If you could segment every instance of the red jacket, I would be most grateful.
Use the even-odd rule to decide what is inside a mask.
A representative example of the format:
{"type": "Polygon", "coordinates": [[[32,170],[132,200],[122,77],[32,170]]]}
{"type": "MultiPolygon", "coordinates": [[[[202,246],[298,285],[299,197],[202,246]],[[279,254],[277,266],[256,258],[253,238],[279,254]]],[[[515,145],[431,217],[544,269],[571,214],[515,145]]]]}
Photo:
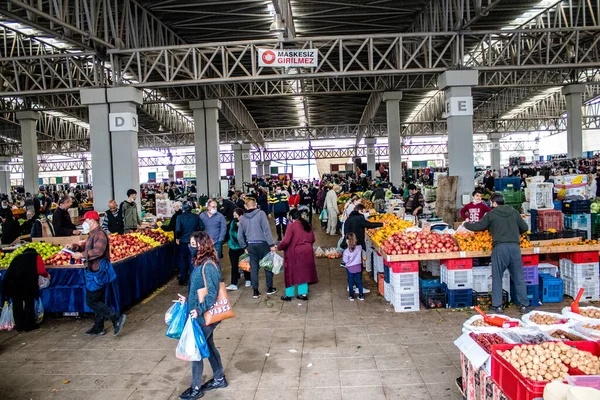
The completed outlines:
{"type": "Polygon", "coordinates": [[[476,222],[482,219],[486,213],[491,211],[491,208],[486,205],[487,204],[481,203],[476,204],[472,202],[463,207],[460,212],[461,217],[465,220],[471,222],[476,222]]]}
{"type": "Polygon", "coordinates": [[[297,208],[300,202],[300,195],[296,194],[297,195],[290,195],[288,201],[290,208],[297,208]]]}

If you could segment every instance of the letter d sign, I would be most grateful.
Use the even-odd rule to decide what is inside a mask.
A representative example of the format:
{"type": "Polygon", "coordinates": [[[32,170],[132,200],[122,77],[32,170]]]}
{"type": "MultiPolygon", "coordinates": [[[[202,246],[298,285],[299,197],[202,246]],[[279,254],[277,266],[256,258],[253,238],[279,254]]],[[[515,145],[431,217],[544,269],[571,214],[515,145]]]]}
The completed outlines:
{"type": "Polygon", "coordinates": [[[138,126],[137,115],[133,113],[109,113],[109,128],[111,132],[127,131],[138,132],[138,126]]]}

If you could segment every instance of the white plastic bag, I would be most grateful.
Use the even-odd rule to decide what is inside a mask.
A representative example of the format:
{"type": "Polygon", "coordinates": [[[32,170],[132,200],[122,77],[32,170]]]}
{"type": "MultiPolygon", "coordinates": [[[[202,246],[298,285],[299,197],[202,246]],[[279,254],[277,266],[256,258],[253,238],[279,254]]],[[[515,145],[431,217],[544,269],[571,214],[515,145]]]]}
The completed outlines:
{"type": "Polygon", "coordinates": [[[568,317],[557,313],[553,313],[541,311],[532,311],[522,316],[522,321],[528,326],[536,326],[544,331],[554,330],[558,329],[571,327],[573,325],[573,321],[568,317]],[[536,324],[535,322],[531,321],[531,317],[536,314],[546,315],[563,320],[566,320],[566,322],[561,324],[554,324],[550,325],[536,324]]]}
{"type": "MultiPolygon", "coordinates": [[[[584,316],[580,314],[573,313],[570,306],[567,306],[562,309],[561,314],[575,321],[586,321],[591,322],[600,323],[600,319],[595,319],[584,316]]],[[[587,306],[585,307],[580,307],[580,311],[591,309],[600,310],[600,308],[591,306],[587,306]]]]}
{"type": "MultiPolygon", "coordinates": [[[[468,332],[485,333],[495,333],[503,329],[502,327],[486,326],[474,326],[473,323],[479,320],[483,320],[483,316],[478,314],[473,316],[463,323],[462,332],[464,333],[468,332]]],[[[525,326],[523,322],[517,319],[512,318],[505,315],[492,314],[488,314],[488,316],[497,316],[501,317],[510,321],[518,322],[521,327],[525,326]]],[[[512,329],[511,327],[506,329],[512,329]]]]}
{"type": "Polygon", "coordinates": [[[0,331],[3,330],[9,331],[15,328],[15,324],[13,314],[13,307],[12,303],[5,302],[0,315],[0,331]]]}
{"type": "Polygon", "coordinates": [[[574,330],[583,334],[588,337],[592,338],[594,340],[600,340],[600,329],[593,329],[588,326],[592,326],[599,327],[600,323],[596,322],[588,321],[580,321],[574,325],[574,330]]]}
{"type": "Polygon", "coordinates": [[[44,309],[43,304],[41,298],[37,298],[39,299],[35,299],[34,306],[36,321],[37,324],[41,324],[42,321],[44,317],[44,309]]]}
{"type": "Polygon", "coordinates": [[[43,289],[47,288],[50,284],[50,279],[42,276],[38,276],[38,285],[39,289],[43,289]]]}
{"type": "Polygon", "coordinates": [[[192,318],[188,317],[184,328],[176,348],[176,358],[186,361],[201,361],[202,357],[195,338],[194,329],[192,323],[192,318]]]}
{"type": "Polygon", "coordinates": [[[272,270],[273,274],[278,274],[282,272],[283,270],[283,266],[284,260],[279,254],[275,253],[273,253],[273,268],[272,270]]]}
{"type": "Polygon", "coordinates": [[[178,300],[166,311],[165,316],[165,323],[170,326],[170,323],[174,314],[181,308],[181,304],[178,300]]]}

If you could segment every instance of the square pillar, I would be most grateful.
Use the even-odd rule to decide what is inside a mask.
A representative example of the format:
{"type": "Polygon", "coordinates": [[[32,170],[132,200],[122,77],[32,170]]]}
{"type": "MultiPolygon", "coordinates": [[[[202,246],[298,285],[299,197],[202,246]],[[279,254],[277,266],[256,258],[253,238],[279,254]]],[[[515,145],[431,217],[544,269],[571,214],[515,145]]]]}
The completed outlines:
{"type": "Polygon", "coordinates": [[[378,139],[374,138],[365,138],[365,142],[367,150],[367,171],[371,171],[371,175],[374,179],[375,175],[375,167],[376,163],[375,152],[375,145],[378,139]]]}
{"type": "Polygon", "coordinates": [[[263,161],[263,176],[267,177],[268,175],[270,178],[271,174],[271,162],[270,160],[268,161],[263,161]]]}
{"type": "Polygon", "coordinates": [[[175,172],[175,165],[168,165],[167,167],[169,179],[170,182],[175,182],[176,177],[175,172]]]}
{"type": "Polygon", "coordinates": [[[9,195],[11,187],[10,180],[10,174],[11,174],[9,165],[11,158],[7,156],[0,156],[0,194],[9,195]]]}
{"type": "Polygon", "coordinates": [[[39,173],[37,141],[37,122],[40,117],[39,112],[35,111],[22,111],[16,113],[16,117],[20,124],[21,132],[21,139],[23,154],[24,178],[24,183],[25,191],[30,193],[35,196],[39,190],[39,173]]]}
{"type": "Polygon", "coordinates": [[[565,97],[567,110],[567,140],[568,158],[579,158],[583,156],[582,118],[582,110],[583,102],[582,95],[585,91],[585,84],[572,84],[562,88],[561,92],[565,97]]]}
{"type": "Polygon", "coordinates": [[[108,203],[111,199],[120,200],[115,197],[113,177],[111,141],[109,127],[109,108],[106,97],[107,89],[80,89],[81,103],[88,106],[89,114],[91,159],[91,166],[92,182],[94,193],[94,210],[103,211],[108,208],[108,203]]]}
{"type": "MultiPolygon", "coordinates": [[[[142,91],[133,87],[107,88],[107,100],[109,104],[109,125],[110,130],[114,192],[116,199],[123,200],[127,198],[126,194],[129,189],[133,189],[139,192],[140,188],[138,156],[138,126],[137,107],[143,103],[142,91]]],[[[140,207],[142,197],[138,194],[136,201],[140,207]]]]}
{"type": "Polygon", "coordinates": [[[401,160],[402,147],[400,117],[399,104],[402,97],[402,92],[385,92],[383,96],[383,100],[386,104],[388,137],[389,155],[389,181],[398,188],[402,183],[402,158],[401,160]]]}
{"type": "Polygon", "coordinates": [[[471,194],[474,187],[474,165],[473,142],[473,102],[470,87],[478,85],[478,70],[465,70],[463,71],[446,71],[440,77],[438,82],[439,88],[445,91],[445,110],[444,115],[447,119],[448,139],[448,158],[449,176],[459,176],[456,207],[462,208],[462,194],[471,194]]]}
{"type": "Polygon", "coordinates": [[[199,194],[205,194],[212,198],[220,194],[220,162],[219,139],[219,130],[218,117],[221,106],[220,100],[205,100],[203,101],[190,101],[190,107],[193,112],[195,131],[194,136],[196,160],[196,175],[197,189],[199,194]]]}
{"type": "Polygon", "coordinates": [[[490,141],[490,145],[491,167],[492,171],[500,171],[501,165],[501,154],[500,141],[502,134],[497,133],[488,134],[488,138],[490,141]]]}
{"type": "Polygon", "coordinates": [[[251,183],[252,181],[251,160],[250,155],[251,145],[247,144],[233,144],[234,157],[235,179],[237,189],[243,190],[243,183],[251,183]]]}

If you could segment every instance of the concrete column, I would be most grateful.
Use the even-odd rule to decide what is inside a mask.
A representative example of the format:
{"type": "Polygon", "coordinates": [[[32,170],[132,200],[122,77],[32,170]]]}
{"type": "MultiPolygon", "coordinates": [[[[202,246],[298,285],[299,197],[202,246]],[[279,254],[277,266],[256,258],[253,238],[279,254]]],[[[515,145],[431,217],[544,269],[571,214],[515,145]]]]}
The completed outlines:
{"type": "Polygon", "coordinates": [[[263,161],[263,176],[271,176],[271,161],[263,161]]]}
{"type": "MultiPolygon", "coordinates": [[[[129,189],[133,189],[139,192],[140,188],[138,158],[138,131],[137,106],[143,103],[142,91],[131,87],[124,87],[107,89],[107,100],[109,104],[109,121],[111,121],[110,131],[113,174],[114,194],[117,201],[126,199],[126,194],[129,189]],[[125,119],[117,121],[118,117],[125,119]]],[[[137,199],[138,207],[142,201],[139,194],[137,199]]]]}
{"type": "Polygon", "coordinates": [[[386,104],[389,154],[389,181],[398,188],[402,183],[402,157],[401,159],[402,149],[401,128],[400,119],[399,104],[402,97],[402,92],[385,92],[383,96],[383,100],[386,104]]]}
{"type": "Polygon", "coordinates": [[[375,177],[375,168],[376,164],[375,151],[375,146],[377,139],[375,138],[365,138],[365,142],[367,149],[367,170],[372,172],[371,173],[373,178],[375,177]]]}
{"type": "Polygon", "coordinates": [[[582,108],[583,104],[582,95],[585,91],[585,84],[572,84],[562,88],[562,94],[565,96],[567,109],[567,138],[568,158],[577,158],[583,156],[582,118],[582,108]]]}
{"type": "Polygon", "coordinates": [[[175,182],[176,177],[175,172],[175,166],[173,165],[168,165],[167,167],[169,179],[170,182],[175,182]]]}
{"type": "Polygon", "coordinates": [[[503,134],[493,133],[492,134],[488,134],[488,138],[490,141],[491,168],[494,171],[499,171],[501,166],[501,160],[500,139],[503,134]]]}
{"type": "Polygon", "coordinates": [[[256,167],[257,173],[256,171],[257,177],[258,178],[264,176],[263,166],[263,162],[261,161],[257,161],[256,163],[256,167]]]}
{"type": "Polygon", "coordinates": [[[196,177],[198,193],[213,196],[220,194],[220,164],[218,115],[222,103],[218,100],[206,100],[202,101],[190,101],[190,107],[193,111],[194,122],[195,126],[195,134],[194,139],[195,143],[196,165],[196,177]]]}
{"type": "Polygon", "coordinates": [[[251,145],[247,144],[233,144],[234,156],[234,163],[236,184],[236,188],[243,190],[243,182],[251,183],[252,181],[251,161],[250,156],[251,145]]]}
{"type": "Polygon", "coordinates": [[[10,161],[10,157],[4,156],[0,156],[0,194],[9,195],[11,186],[10,183],[10,169],[9,165],[10,161]]]}
{"type": "Polygon", "coordinates": [[[106,97],[107,89],[82,89],[80,92],[81,104],[88,105],[90,130],[91,164],[92,183],[94,192],[94,207],[96,210],[103,211],[108,207],[109,200],[114,199],[118,201],[119,199],[115,198],[113,176],[111,142],[109,127],[109,108],[106,97]]]}
{"type": "Polygon", "coordinates": [[[38,154],[37,143],[37,131],[36,126],[39,119],[39,112],[33,111],[16,112],[16,119],[20,122],[21,132],[21,138],[23,154],[24,176],[24,183],[25,191],[35,195],[39,190],[39,167],[37,158],[38,154]]]}
{"type": "Polygon", "coordinates": [[[466,70],[464,71],[446,71],[439,77],[438,86],[445,91],[445,114],[447,118],[448,136],[448,153],[449,175],[459,177],[457,196],[457,207],[462,208],[461,198],[463,194],[471,194],[474,187],[473,125],[473,107],[471,91],[471,87],[478,85],[478,70],[466,70]]]}

